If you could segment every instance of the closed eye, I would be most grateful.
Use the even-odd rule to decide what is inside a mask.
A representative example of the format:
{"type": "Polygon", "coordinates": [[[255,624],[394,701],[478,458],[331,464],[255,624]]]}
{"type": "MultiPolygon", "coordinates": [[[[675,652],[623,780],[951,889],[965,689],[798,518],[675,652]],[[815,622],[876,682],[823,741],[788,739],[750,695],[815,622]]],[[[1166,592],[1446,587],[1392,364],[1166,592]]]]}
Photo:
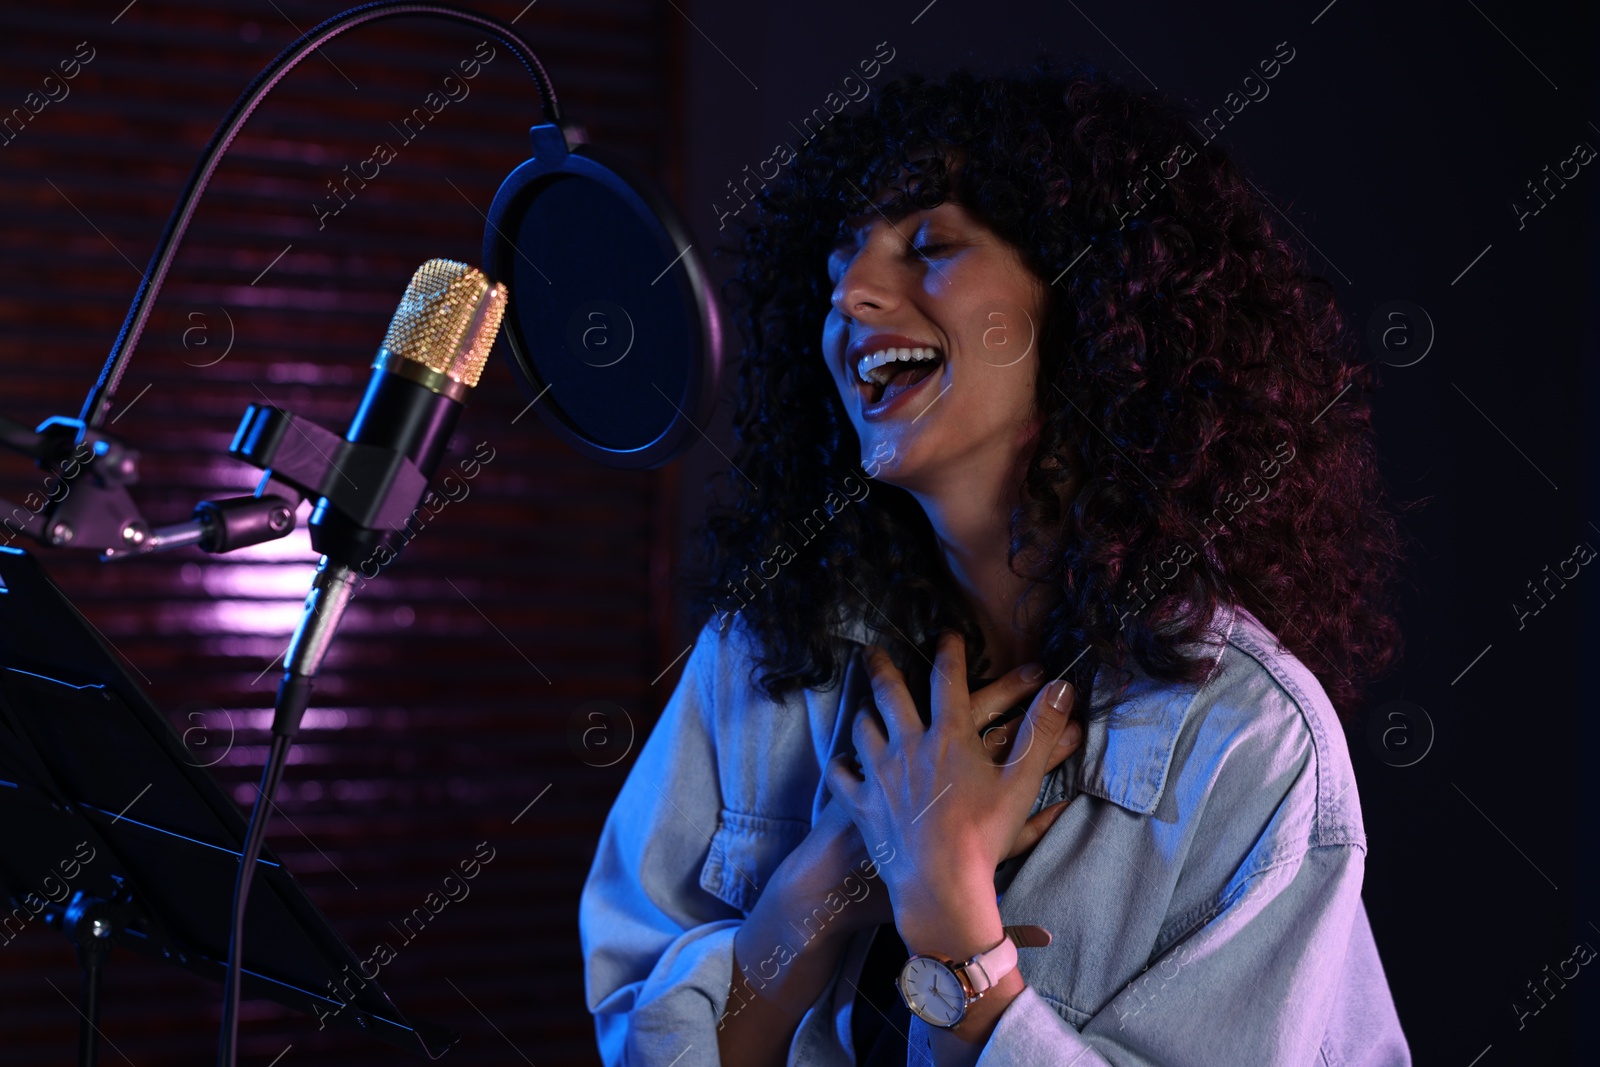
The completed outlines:
{"type": "Polygon", "coordinates": [[[934,242],[927,242],[922,244],[912,246],[912,250],[920,259],[931,260],[938,258],[945,258],[960,250],[956,243],[934,242]]]}

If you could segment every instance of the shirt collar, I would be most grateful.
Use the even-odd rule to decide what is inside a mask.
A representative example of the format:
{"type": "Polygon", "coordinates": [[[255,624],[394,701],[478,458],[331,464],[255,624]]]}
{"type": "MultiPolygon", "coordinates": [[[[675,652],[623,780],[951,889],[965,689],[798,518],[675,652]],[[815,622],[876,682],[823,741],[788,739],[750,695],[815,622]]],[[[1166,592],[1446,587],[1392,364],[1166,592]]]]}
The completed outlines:
{"type": "MultiPolygon", "coordinates": [[[[1201,686],[1169,683],[1150,678],[1130,660],[1131,679],[1112,715],[1088,720],[1077,776],[1077,790],[1105,799],[1137,814],[1154,814],[1165,786],[1176,741],[1201,686]]],[[[1211,660],[1207,675],[1213,673],[1237,621],[1239,609],[1225,602],[1220,605],[1200,640],[1184,647],[1189,655],[1203,654],[1211,660]]],[[[881,638],[859,615],[835,625],[832,632],[837,636],[863,645],[881,638]]],[[[1097,710],[1110,702],[1114,680],[1103,666],[1096,674],[1093,705],[1097,710]]],[[[1054,793],[1049,780],[1047,776],[1046,791],[1054,793]]]]}

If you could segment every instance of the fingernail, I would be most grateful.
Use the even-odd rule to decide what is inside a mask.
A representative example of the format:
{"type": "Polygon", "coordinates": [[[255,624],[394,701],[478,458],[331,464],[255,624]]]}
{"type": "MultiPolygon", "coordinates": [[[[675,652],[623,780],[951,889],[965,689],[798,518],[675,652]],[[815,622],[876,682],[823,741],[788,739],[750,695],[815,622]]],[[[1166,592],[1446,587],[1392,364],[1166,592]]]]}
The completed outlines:
{"type": "Polygon", "coordinates": [[[1031,684],[1037,682],[1043,677],[1044,671],[1043,666],[1037,663],[1029,663],[1020,668],[1019,674],[1023,682],[1031,684]]]}
{"type": "Polygon", "coordinates": [[[1070,683],[1064,680],[1053,681],[1046,696],[1047,703],[1057,710],[1063,709],[1068,703],[1072,687],[1070,683]]]}
{"type": "Polygon", "coordinates": [[[1064,740],[1068,745],[1077,746],[1082,742],[1084,734],[1084,729],[1082,725],[1078,720],[1074,719],[1067,726],[1064,731],[1064,740]]]}

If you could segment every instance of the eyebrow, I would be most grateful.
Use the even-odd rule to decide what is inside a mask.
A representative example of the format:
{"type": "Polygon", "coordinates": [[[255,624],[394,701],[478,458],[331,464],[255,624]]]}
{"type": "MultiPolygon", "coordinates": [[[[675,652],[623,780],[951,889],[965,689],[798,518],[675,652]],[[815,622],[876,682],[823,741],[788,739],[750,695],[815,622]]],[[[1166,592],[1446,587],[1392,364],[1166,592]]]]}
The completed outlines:
{"type": "Polygon", "coordinates": [[[895,214],[891,215],[882,210],[881,205],[877,211],[869,213],[864,212],[841,220],[836,236],[835,246],[853,238],[861,231],[881,220],[889,223],[890,227],[903,237],[907,236],[900,226],[904,221],[914,215],[930,212],[935,209],[909,206],[895,214]]]}
{"type": "MultiPolygon", "coordinates": [[[[931,212],[941,205],[934,205],[933,209],[912,207],[893,218],[879,207],[876,213],[877,217],[887,221],[896,234],[906,241],[912,240],[899,226],[900,222],[913,215],[926,212],[931,212]]],[[[856,234],[863,227],[852,227],[843,235],[838,237],[828,257],[828,268],[831,273],[833,259],[839,248],[856,234]]],[[[918,250],[919,254],[925,262],[943,277],[949,278],[939,265],[918,250]]],[[[841,226],[846,226],[851,219],[868,217],[863,213],[841,222],[841,226]]]]}

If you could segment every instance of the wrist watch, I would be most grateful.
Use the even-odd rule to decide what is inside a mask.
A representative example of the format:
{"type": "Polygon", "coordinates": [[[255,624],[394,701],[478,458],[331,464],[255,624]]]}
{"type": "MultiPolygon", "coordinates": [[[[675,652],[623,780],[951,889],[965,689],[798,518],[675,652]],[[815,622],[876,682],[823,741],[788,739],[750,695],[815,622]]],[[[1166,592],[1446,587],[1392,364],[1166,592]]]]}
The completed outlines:
{"type": "Polygon", "coordinates": [[[909,1010],[929,1024],[952,1029],[964,1018],[969,1007],[1017,966],[1019,947],[1045,947],[1051,942],[1051,933],[1038,925],[1004,926],[1004,935],[998,945],[960,962],[935,954],[914,954],[909,957],[896,981],[897,987],[909,1010]]]}

